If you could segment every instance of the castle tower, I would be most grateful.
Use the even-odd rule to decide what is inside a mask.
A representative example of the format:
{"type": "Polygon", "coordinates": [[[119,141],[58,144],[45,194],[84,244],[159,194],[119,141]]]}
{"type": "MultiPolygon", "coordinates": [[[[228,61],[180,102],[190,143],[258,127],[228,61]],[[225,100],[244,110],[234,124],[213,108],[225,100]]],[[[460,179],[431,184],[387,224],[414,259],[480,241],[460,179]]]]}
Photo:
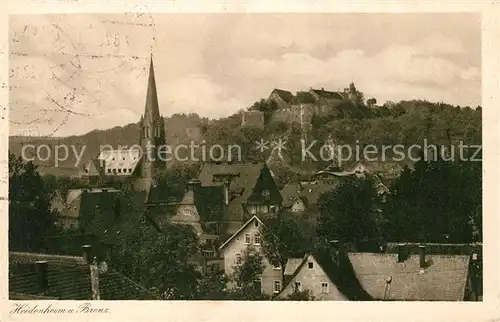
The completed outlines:
{"type": "Polygon", "coordinates": [[[352,100],[350,101],[355,102],[357,98],[357,91],[354,82],[351,82],[349,86],[349,100],[352,100]]]}
{"type": "MultiPolygon", "coordinates": [[[[166,169],[165,155],[162,156],[158,154],[159,147],[166,144],[164,120],[160,114],[156,86],[152,56],[151,55],[148,83],[145,105],[145,110],[144,115],[141,115],[140,126],[140,144],[143,154],[141,164],[141,178],[147,182],[155,184],[161,170],[166,169]]],[[[163,147],[162,151],[166,151],[163,147]]]]}

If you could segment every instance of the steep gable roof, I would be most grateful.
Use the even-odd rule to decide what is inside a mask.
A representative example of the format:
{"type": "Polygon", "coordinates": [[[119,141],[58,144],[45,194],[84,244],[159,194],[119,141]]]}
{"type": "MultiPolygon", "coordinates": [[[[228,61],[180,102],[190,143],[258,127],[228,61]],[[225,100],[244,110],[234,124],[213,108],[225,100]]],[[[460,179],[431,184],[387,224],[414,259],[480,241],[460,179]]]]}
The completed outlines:
{"type": "Polygon", "coordinates": [[[225,220],[234,221],[240,221],[245,219],[246,213],[243,205],[251,197],[262,172],[268,166],[263,162],[259,163],[230,164],[224,163],[219,164],[211,163],[204,164],[200,170],[198,177],[202,188],[207,189],[219,189],[222,197],[222,189],[223,183],[219,181],[219,178],[230,175],[231,179],[229,187],[231,198],[225,212],[225,220]]]}
{"type": "MultiPolygon", "coordinates": [[[[286,263],[285,268],[284,275],[293,276],[295,276],[299,271],[299,270],[305,262],[306,261],[309,254],[307,254],[302,258],[289,258],[286,263]]],[[[286,286],[286,284],[283,288],[283,290],[286,286]]]]}
{"type": "Polygon", "coordinates": [[[203,187],[216,186],[221,186],[221,182],[214,181],[215,176],[228,175],[234,176],[230,183],[230,190],[243,189],[243,193],[242,195],[245,200],[252,194],[252,191],[256,184],[260,176],[260,174],[266,163],[260,163],[224,164],[207,163],[203,165],[199,172],[198,179],[200,180],[203,187]]]}
{"type": "Polygon", "coordinates": [[[154,72],[153,59],[152,55],[150,59],[150,64],[148,80],[148,84],[147,88],[145,105],[144,120],[145,123],[151,124],[155,121],[160,117],[158,99],[155,76],[154,72]]]}
{"type": "Polygon", "coordinates": [[[64,200],[58,191],[56,191],[55,190],[54,195],[51,201],[51,209],[55,209],[59,211],[59,212],[63,211],[66,207],[67,206],[64,200]]]}
{"type": "Polygon", "coordinates": [[[287,103],[289,103],[294,99],[294,95],[289,91],[284,90],[280,89],[275,89],[270,93],[276,93],[281,99],[287,103]]]}
{"type": "Polygon", "coordinates": [[[469,267],[469,255],[426,255],[426,261],[430,264],[424,269],[419,268],[419,255],[412,255],[402,263],[397,262],[396,254],[358,253],[348,253],[349,258],[358,279],[365,290],[375,299],[397,300],[416,301],[462,301],[468,279],[469,267]],[[388,290],[384,297],[387,278],[391,279],[388,290]]]}
{"type": "Polygon", "coordinates": [[[219,250],[221,250],[227,245],[236,237],[247,227],[253,222],[255,221],[255,220],[259,222],[259,225],[264,225],[264,223],[255,215],[249,219],[243,226],[228,239],[219,247],[219,250]]]}
{"type": "Polygon", "coordinates": [[[336,92],[327,91],[323,89],[314,89],[310,90],[313,92],[317,95],[322,98],[329,99],[334,99],[343,100],[344,98],[340,93],[336,92]]]}

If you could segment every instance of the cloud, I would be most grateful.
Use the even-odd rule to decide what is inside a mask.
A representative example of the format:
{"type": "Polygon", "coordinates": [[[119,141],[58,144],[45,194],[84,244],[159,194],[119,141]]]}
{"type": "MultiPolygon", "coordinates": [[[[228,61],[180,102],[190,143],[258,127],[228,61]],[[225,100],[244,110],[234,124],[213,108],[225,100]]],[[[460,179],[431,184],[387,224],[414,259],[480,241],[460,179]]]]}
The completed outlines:
{"type": "Polygon", "coordinates": [[[162,107],[167,105],[170,110],[174,110],[178,113],[188,113],[195,112],[211,118],[218,118],[227,116],[236,111],[242,104],[240,100],[231,96],[223,86],[217,84],[206,75],[198,74],[193,74],[177,80],[174,84],[165,84],[158,88],[162,107]]]}
{"type": "Polygon", "coordinates": [[[371,56],[358,49],[346,50],[339,52],[326,60],[321,60],[304,53],[282,55],[279,60],[273,62],[268,60],[257,60],[249,58],[241,60],[243,74],[264,81],[270,76],[274,79],[277,87],[287,87],[292,79],[296,89],[306,89],[310,86],[317,86],[335,90],[345,87],[352,79],[365,95],[387,100],[419,98],[446,101],[453,104],[469,104],[474,106],[478,104],[480,92],[480,70],[476,67],[465,67],[439,55],[445,53],[449,49],[454,53],[460,52],[460,45],[454,41],[442,42],[442,48],[435,41],[436,37],[432,37],[412,46],[392,45],[381,51],[371,56]],[[462,85],[465,80],[470,82],[465,86],[474,90],[476,94],[465,91],[456,85],[462,85]]]}
{"type": "Polygon", "coordinates": [[[480,104],[480,51],[473,46],[479,43],[479,20],[456,16],[447,23],[428,24],[437,17],[409,16],[404,19],[397,15],[329,15],[279,14],[201,15],[144,15],[140,18],[128,15],[42,15],[16,16],[10,19],[11,54],[9,63],[12,69],[10,100],[11,133],[33,132],[58,135],[81,134],[97,128],[102,129],[137,121],[144,110],[150,50],[154,52],[156,77],[161,113],[166,116],[178,113],[196,112],[201,116],[216,118],[227,116],[268,95],[274,87],[294,91],[317,87],[340,91],[352,80],[367,97],[376,97],[378,101],[419,98],[473,106],[480,104]]]}

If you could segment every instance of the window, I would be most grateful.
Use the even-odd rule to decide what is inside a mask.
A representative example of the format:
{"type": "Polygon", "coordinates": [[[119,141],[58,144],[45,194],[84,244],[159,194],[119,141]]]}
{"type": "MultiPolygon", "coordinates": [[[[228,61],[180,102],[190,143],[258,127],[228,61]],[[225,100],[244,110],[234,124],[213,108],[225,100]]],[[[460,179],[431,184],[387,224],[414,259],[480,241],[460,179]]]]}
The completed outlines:
{"type": "Polygon", "coordinates": [[[276,280],[274,282],[274,293],[279,293],[281,290],[281,282],[276,280]]]}
{"type": "Polygon", "coordinates": [[[302,286],[300,281],[296,281],[295,284],[295,291],[300,292],[302,291],[302,286]]]}
{"type": "Polygon", "coordinates": [[[308,262],[308,267],[309,269],[313,269],[314,265],[313,266],[313,262],[308,262]]]}
{"type": "Polygon", "coordinates": [[[273,269],[276,270],[280,270],[281,269],[281,265],[278,263],[277,263],[273,265],[273,269]]]}
{"type": "Polygon", "coordinates": [[[237,253],[235,254],[236,260],[236,265],[240,265],[242,264],[242,260],[241,253],[237,253]]]}
{"type": "Polygon", "coordinates": [[[321,283],[322,294],[323,293],[328,293],[328,283],[321,283]]]}
{"type": "Polygon", "coordinates": [[[250,244],[251,242],[250,234],[245,234],[245,244],[250,244]]]}
{"type": "Polygon", "coordinates": [[[269,190],[264,190],[262,191],[262,195],[264,198],[268,198],[270,195],[270,194],[269,190]]]}
{"type": "Polygon", "coordinates": [[[258,207],[254,205],[250,205],[249,208],[250,213],[252,214],[256,214],[257,210],[256,207],[258,207]]]}
{"type": "Polygon", "coordinates": [[[254,236],[254,244],[256,245],[260,245],[261,241],[260,235],[261,234],[257,233],[254,236]]]}
{"type": "Polygon", "coordinates": [[[259,221],[257,220],[255,220],[254,225],[255,227],[259,227],[259,221]]]}

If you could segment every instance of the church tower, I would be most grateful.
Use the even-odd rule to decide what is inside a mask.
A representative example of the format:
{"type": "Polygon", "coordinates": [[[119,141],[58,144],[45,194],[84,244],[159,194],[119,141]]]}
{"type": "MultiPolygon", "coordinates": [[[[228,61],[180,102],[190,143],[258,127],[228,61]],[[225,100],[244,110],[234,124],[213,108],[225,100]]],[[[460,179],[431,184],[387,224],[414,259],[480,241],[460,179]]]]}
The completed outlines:
{"type": "MultiPolygon", "coordinates": [[[[158,151],[159,147],[166,144],[164,119],[160,114],[156,86],[152,56],[151,56],[147,91],[146,96],[144,115],[141,115],[140,126],[140,145],[142,149],[141,174],[141,179],[146,180],[146,185],[155,184],[161,170],[166,169],[166,155],[159,155],[158,151]]],[[[164,146],[162,153],[166,151],[164,146]]]]}

